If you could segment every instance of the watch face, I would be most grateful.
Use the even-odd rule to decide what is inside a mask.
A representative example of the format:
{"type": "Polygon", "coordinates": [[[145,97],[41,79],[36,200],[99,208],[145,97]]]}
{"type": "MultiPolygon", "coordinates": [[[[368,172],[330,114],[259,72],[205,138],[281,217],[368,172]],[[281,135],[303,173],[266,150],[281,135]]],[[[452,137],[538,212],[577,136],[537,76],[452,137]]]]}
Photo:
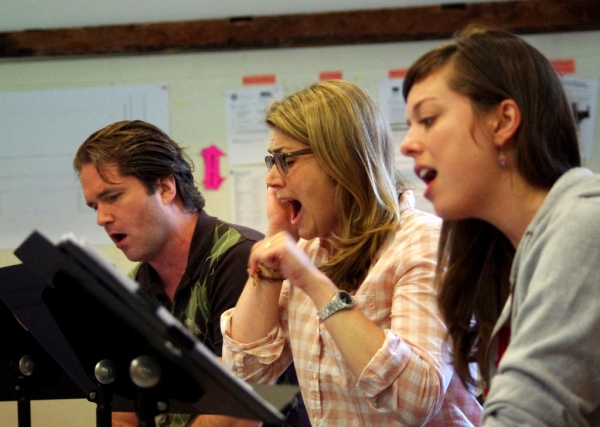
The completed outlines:
{"type": "Polygon", "coordinates": [[[352,297],[349,293],[345,292],[340,292],[339,294],[340,300],[346,304],[351,304],[353,301],[352,297]]]}

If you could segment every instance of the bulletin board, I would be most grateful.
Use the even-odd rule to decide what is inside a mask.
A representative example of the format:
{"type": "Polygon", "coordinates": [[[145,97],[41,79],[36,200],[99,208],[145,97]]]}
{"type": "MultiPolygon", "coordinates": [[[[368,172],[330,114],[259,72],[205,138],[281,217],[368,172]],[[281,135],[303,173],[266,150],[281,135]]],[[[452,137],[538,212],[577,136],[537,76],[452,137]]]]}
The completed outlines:
{"type": "Polygon", "coordinates": [[[153,123],[168,132],[168,94],[166,85],[139,85],[106,87],[17,91],[0,93],[0,127],[2,134],[0,141],[0,249],[14,249],[35,229],[55,241],[70,232],[92,244],[109,244],[110,240],[104,231],[95,224],[95,212],[86,205],[78,179],[72,167],[73,157],[79,146],[92,133],[110,123],[121,120],[142,119],[153,123]]]}

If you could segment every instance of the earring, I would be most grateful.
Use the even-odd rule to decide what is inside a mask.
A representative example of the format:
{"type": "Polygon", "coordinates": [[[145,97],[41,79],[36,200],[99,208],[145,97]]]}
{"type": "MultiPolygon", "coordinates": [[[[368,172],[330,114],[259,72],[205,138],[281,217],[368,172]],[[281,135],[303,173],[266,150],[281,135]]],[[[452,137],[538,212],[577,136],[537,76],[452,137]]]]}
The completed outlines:
{"type": "Polygon", "coordinates": [[[507,159],[503,151],[500,151],[499,155],[498,156],[497,161],[500,167],[503,168],[505,167],[507,163],[507,159]]]}

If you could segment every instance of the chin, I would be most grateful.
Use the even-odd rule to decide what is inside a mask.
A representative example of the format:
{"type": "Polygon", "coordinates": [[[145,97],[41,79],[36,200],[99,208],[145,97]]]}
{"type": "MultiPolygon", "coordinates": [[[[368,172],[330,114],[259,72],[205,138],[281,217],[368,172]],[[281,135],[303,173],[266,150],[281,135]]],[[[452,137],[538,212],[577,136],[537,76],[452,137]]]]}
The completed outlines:
{"type": "Polygon", "coordinates": [[[134,262],[144,262],[145,260],[143,256],[139,254],[136,254],[131,252],[127,252],[123,251],[124,254],[129,261],[134,262]]]}
{"type": "Polygon", "coordinates": [[[134,262],[142,262],[136,257],[125,254],[126,257],[129,261],[134,262]]]}
{"type": "Polygon", "coordinates": [[[434,211],[436,215],[444,220],[455,220],[464,219],[457,214],[456,210],[446,205],[444,205],[438,202],[438,203],[433,202],[434,211]]]}
{"type": "Polygon", "coordinates": [[[314,237],[301,232],[298,232],[298,237],[304,240],[310,240],[314,237]]]}
{"type": "Polygon", "coordinates": [[[305,240],[311,240],[315,238],[319,237],[319,236],[306,230],[300,228],[298,229],[297,229],[299,237],[305,240]]]}
{"type": "Polygon", "coordinates": [[[465,214],[465,212],[455,210],[441,207],[439,208],[434,204],[434,210],[436,215],[446,221],[455,221],[473,218],[473,216],[465,214]]]}

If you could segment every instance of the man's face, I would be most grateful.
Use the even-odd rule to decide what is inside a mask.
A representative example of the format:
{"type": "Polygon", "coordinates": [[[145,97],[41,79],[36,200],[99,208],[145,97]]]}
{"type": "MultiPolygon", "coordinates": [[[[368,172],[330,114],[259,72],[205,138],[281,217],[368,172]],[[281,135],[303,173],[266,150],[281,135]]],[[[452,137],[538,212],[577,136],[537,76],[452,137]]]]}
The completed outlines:
{"type": "Polygon", "coordinates": [[[161,253],[169,234],[169,216],[168,203],[159,185],[153,195],[149,193],[147,188],[138,178],[131,176],[121,176],[116,165],[108,164],[101,168],[102,173],[111,183],[104,181],[93,164],[86,164],[81,168],[80,179],[87,205],[97,211],[97,224],[103,227],[117,247],[122,250],[129,260],[138,262],[150,262],[155,260],[161,253]]]}

